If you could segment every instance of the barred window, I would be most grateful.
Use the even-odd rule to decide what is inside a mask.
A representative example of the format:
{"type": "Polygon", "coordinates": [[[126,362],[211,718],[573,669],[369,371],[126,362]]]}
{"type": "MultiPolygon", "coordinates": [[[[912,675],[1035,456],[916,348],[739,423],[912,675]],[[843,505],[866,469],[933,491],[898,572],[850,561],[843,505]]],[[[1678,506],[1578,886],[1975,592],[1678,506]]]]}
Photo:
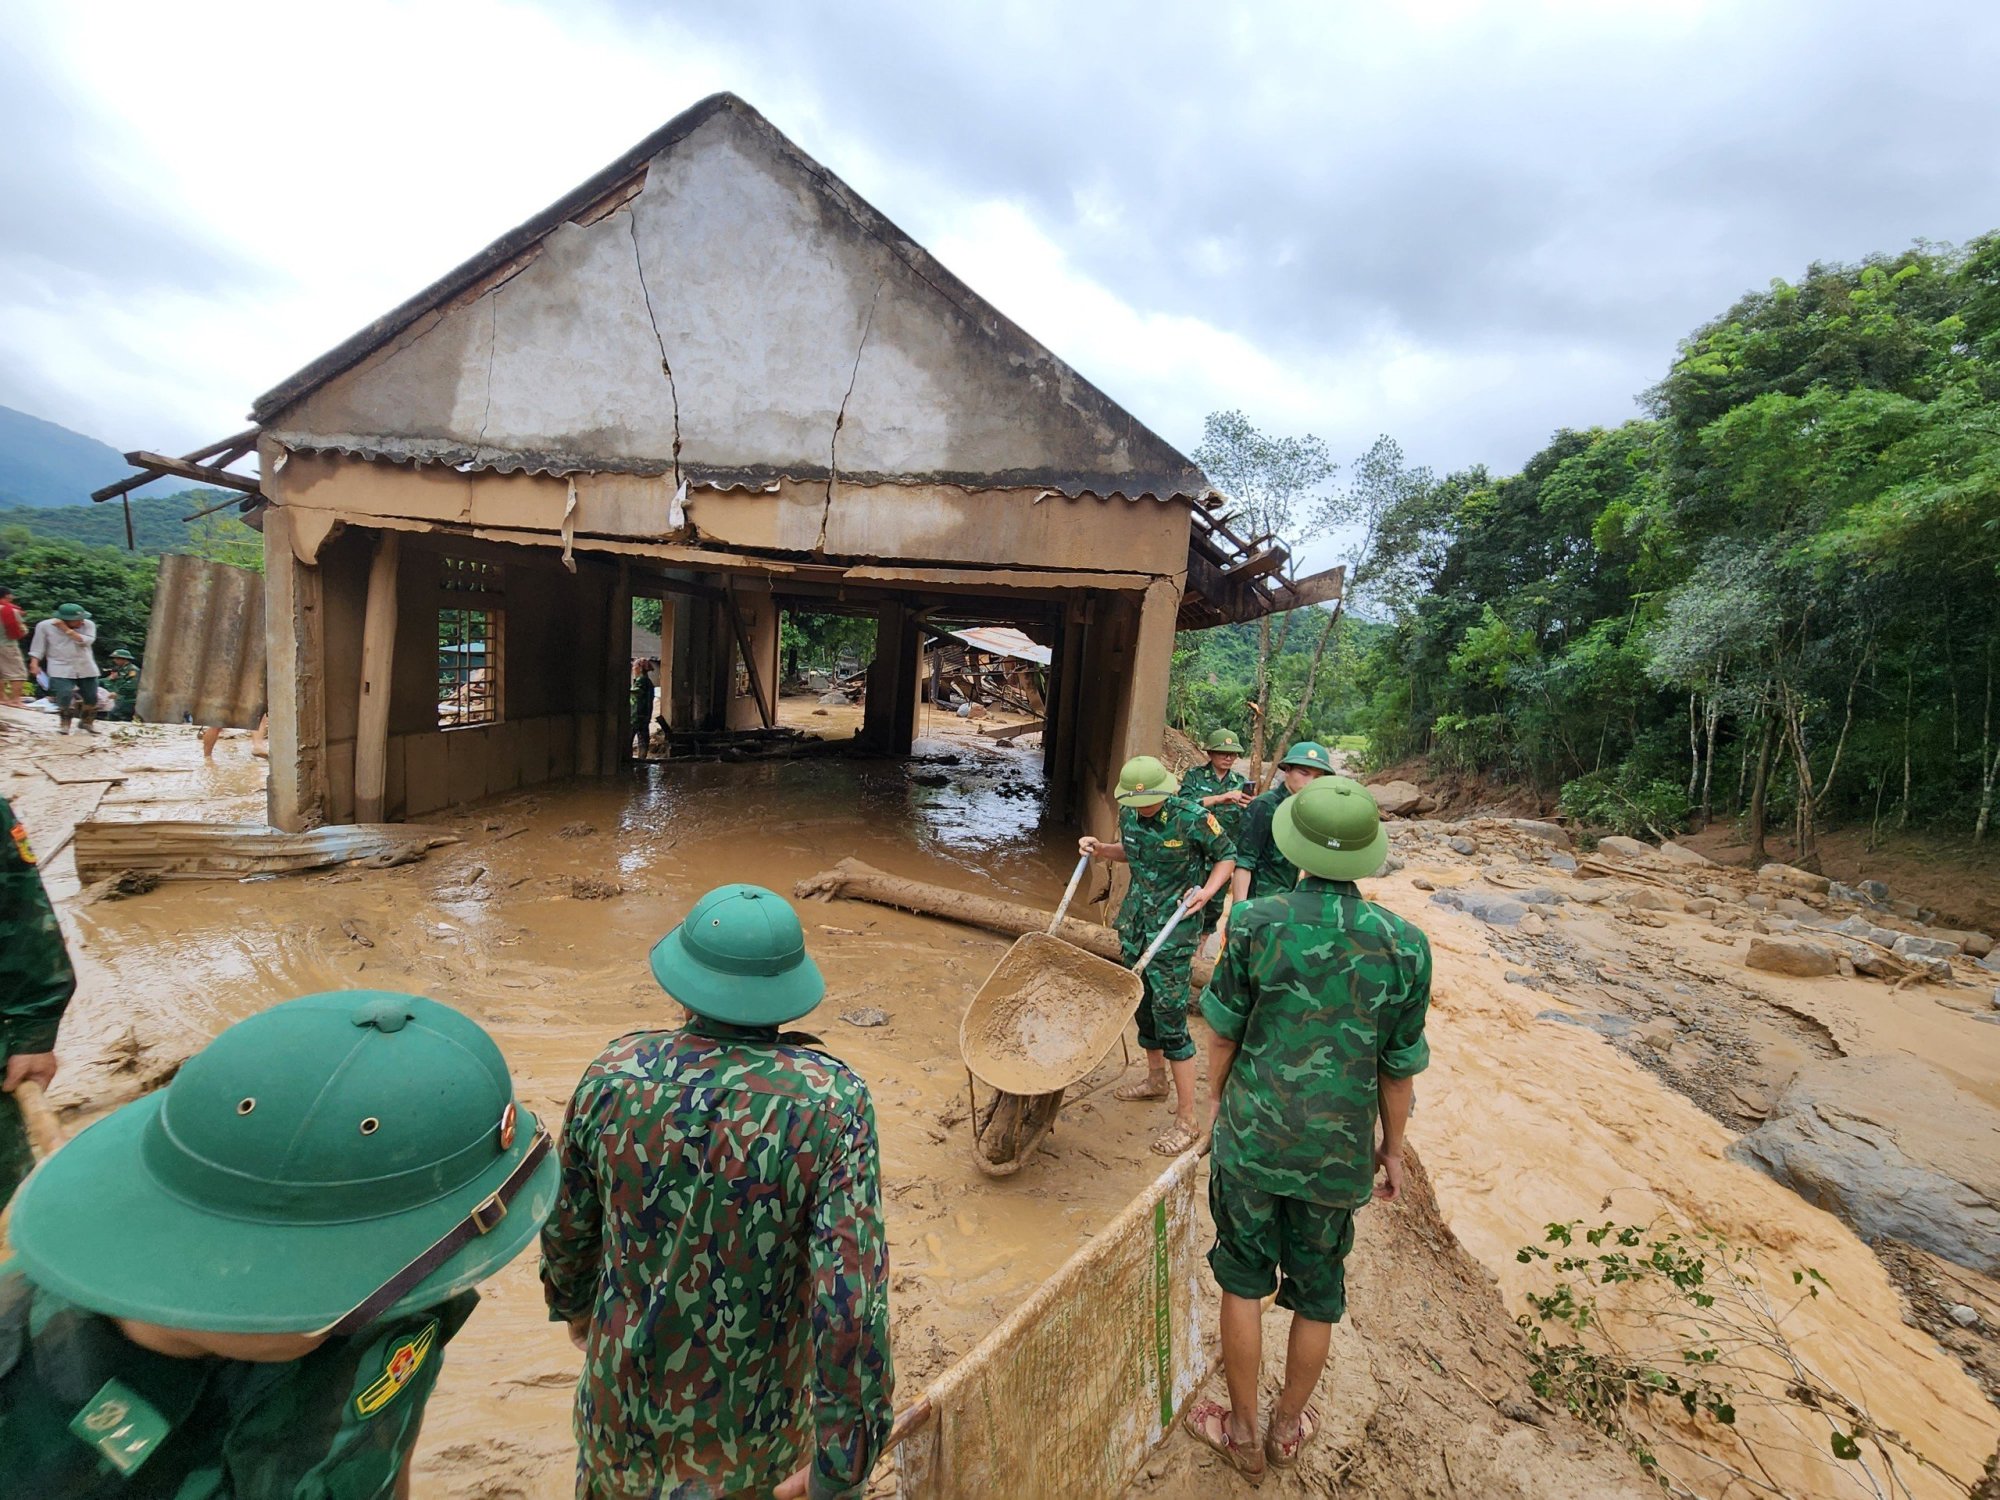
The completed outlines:
{"type": "Polygon", "coordinates": [[[502,714],[502,612],[497,609],[446,608],[438,613],[438,724],[443,729],[501,722],[502,714]]]}
{"type": "Polygon", "coordinates": [[[503,580],[502,567],[498,564],[457,557],[448,556],[441,558],[441,588],[447,592],[480,593],[502,593],[503,580]]]}

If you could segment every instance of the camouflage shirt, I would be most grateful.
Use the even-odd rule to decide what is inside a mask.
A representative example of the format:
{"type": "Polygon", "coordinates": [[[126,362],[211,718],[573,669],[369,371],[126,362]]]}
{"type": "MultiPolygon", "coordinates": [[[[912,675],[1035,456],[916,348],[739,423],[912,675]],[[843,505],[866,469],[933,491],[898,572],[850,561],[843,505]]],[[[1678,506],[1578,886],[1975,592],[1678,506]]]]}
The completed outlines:
{"type": "Polygon", "coordinates": [[[1239,866],[1251,871],[1251,879],[1247,900],[1291,891],[1301,872],[1278,849],[1271,832],[1273,818],[1279,807],[1291,794],[1281,780],[1256,798],[1243,811],[1237,839],[1239,866]]]}
{"type": "Polygon", "coordinates": [[[5,799],[0,799],[0,1061],[12,1054],[49,1052],[54,1048],[59,1022],[76,987],[76,980],[51,903],[43,887],[27,833],[5,799]]]}
{"type": "Polygon", "coordinates": [[[701,1500],[754,1489],[764,1494],[810,1456],[812,1500],[861,1495],[890,1425],[892,1374],[875,1120],[866,1085],[838,1060],[766,1029],[733,1027],[698,1018],[680,1032],[641,1032],[616,1040],[587,1070],[571,1102],[560,1143],[561,1188],[542,1238],[542,1280],[554,1319],[592,1319],[574,1416],[581,1466],[596,1496],[701,1500]]]}
{"type": "MultiPolygon", "coordinates": [[[[1199,805],[1204,798],[1231,791],[1247,791],[1247,782],[1241,774],[1233,770],[1225,777],[1219,775],[1205,762],[1188,771],[1181,779],[1179,796],[1199,805]]],[[[1217,818],[1225,835],[1235,842],[1244,809],[1228,804],[1219,804],[1207,809],[1217,818]]]]}
{"type": "Polygon", "coordinates": [[[1433,965],[1426,935],[1401,917],[1362,898],[1354,884],[1307,877],[1292,892],[1235,906],[1229,942],[1201,999],[1203,1016],[1218,1035],[1239,1045],[1224,1088],[1213,1144],[1214,1167],[1269,1193],[1335,1207],[1359,1207],[1372,1192],[1379,1075],[1404,1079],[1424,1070],[1430,1057],[1424,1032],[1433,965]]]}
{"type": "MultiPolygon", "coordinates": [[[[1234,859],[1234,847],[1215,815],[1176,795],[1149,818],[1128,807],[1120,810],[1120,842],[1130,867],[1130,886],[1117,914],[1118,931],[1127,938],[1149,944],[1188,890],[1204,883],[1217,860],[1234,859]]],[[[1196,941],[1200,925],[1190,919],[1176,929],[1175,940],[1196,941]]]]}

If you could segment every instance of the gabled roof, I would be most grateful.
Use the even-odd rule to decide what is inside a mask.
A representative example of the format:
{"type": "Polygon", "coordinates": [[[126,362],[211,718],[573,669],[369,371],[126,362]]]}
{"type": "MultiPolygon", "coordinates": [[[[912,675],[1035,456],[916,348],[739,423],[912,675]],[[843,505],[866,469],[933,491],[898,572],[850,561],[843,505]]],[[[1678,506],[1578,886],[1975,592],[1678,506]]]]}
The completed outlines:
{"type": "Polygon", "coordinates": [[[667,472],[698,485],[763,485],[777,479],[1047,488],[1058,493],[1201,498],[1210,488],[1196,466],[1010,321],[738,97],[718,93],[683,113],[547,209],[259,398],[252,416],[286,446],[504,470],[667,472]]]}

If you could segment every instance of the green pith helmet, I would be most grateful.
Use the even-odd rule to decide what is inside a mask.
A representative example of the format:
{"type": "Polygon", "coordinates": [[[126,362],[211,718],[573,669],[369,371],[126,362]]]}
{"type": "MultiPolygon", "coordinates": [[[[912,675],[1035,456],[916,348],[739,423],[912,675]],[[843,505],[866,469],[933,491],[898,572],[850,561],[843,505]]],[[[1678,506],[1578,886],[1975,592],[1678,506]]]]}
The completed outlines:
{"type": "Polygon", "coordinates": [[[781,1025],[811,1011],[825,995],[825,984],[819,969],[806,952],[802,926],[792,906],[776,893],[753,884],[730,884],[711,891],[698,900],[681,923],[661,939],[651,951],[651,969],[661,988],[687,1009],[726,1023],[755,1026],[781,1025]]]}
{"type": "Polygon", "coordinates": [[[1226,728],[1213,730],[1200,747],[1207,752],[1214,753],[1243,754],[1243,746],[1234,732],[1226,728]]]}
{"type": "Polygon", "coordinates": [[[132,652],[125,648],[117,648],[110,653],[111,659],[130,662],[137,661],[132,652]]]}
{"type": "Polygon", "coordinates": [[[73,623],[82,620],[85,616],[85,612],[82,606],[72,603],[66,603],[59,606],[56,611],[57,617],[63,621],[73,623]]]}
{"type": "Polygon", "coordinates": [[[1156,756],[1140,756],[1127,761],[1121,769],[1115,798],[1120,805],[1139,810],[1155,807],[1179,790],[1179,781],[1156,756]]]}
{"type": "Polygon", "coordinates": [[[1272,818],[1272,836],[1282,854],[1306,873],[1334,880],[1357,880],[1378,872],[1388,852],[1388,837],[1372,794],[1347,777],[1331,776],[1316,780],[1281,804],[1272,818]]]}
{"type": "Polygon", "coordinates": [[[1330,775],[1335,771],[1330,752],[1317,742],[1303,741],[1293,745],[1279,762],[1279,768],[1297,768],[1317,770],[1330,775]]]}
{"type": "Polygon", "coordinates": [[[505,1061],[492,1039],[471,1018],[428,998],[380,991],[340,991],[294,999],[237,1022],[187,1062],[166,1089],[127,1105],[82,1132],[32,1174],[15,1201],[9,1239],[30,1279],[78,1305],[106,1315],[210,1332],[350,1332],[388,1314],[434,1305],[498,1270],[534,1240],[556,1197],[557,1167],[546,1133],[516,1102],[505,1061]],[[426,1274],[412,1262],[457,1242],[426,1274]]]}

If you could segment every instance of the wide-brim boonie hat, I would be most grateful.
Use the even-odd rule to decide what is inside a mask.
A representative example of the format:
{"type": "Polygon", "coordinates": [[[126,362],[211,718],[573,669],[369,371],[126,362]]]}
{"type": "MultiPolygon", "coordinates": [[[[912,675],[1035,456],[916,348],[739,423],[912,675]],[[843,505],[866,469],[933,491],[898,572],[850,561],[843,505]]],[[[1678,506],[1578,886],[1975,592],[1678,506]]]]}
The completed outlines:
{"type": "Polygon", "coordinates": [[[1389,838],[1375,801],[1365,788],[1345,777],[1326,777],[1282,801],[1270,824],[1273,838],[1281,853],[1302,871],[1325,879],[1358,880],[1379,872],[1389,851],[1389,838]]]}
{"type": "Polygon", "coordinates": [[[469,1224],[467,1241],[371,1315],[370,1320],[437,1304],[489,1276],[534,1242],[556,1196],[558,1165],[534,1116],[517,1108],[499,1049],[473,1021],[432,1000],[381,992],[337,992],[288,1002],[238,1022],[187,1063],[168,1088],[127,1105],[89,1127],[34,1170],[14,1202],[8,1238],[29,1279],[87,1310],[178,1328],[216,1332],[317,1332],[330,1330],[453,1232],[469,1224]]]}
{"type": "Polygon", "coordinates": [[[657,942],[650,955],[651,972],[663,989],[686,1009],[726,1023],[755,1026],[778,1026],[807,1014],[825,995],[824,976],[806,952],[802,927],[791,905],[774,892],[754,885],[736,884],[715,889],[699,899],[683,921],[657,942]]]}

